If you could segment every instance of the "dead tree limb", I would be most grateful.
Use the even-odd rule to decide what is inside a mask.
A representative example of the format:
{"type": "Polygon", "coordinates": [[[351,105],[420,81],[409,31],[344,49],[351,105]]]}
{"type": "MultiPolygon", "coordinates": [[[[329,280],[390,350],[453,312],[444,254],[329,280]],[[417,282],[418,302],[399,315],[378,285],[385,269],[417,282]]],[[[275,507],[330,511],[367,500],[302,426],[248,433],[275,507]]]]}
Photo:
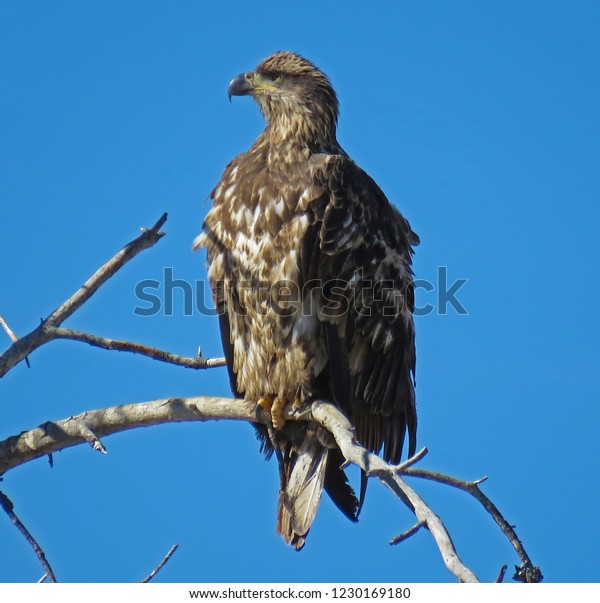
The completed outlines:
{"type": "Polygon", "coordinates": [[[407,530],[400,534],[392,538],[389,543],[391,545],[396,545],[404,541],[413,535],[417,533],[420,529],[426,525],[423,521],[418,521],[417,523],[407,530]]]}
{"type": "Polygon", "coordinates": [[[462,582],[479,582],[476,576],[462,562],[457,554],[449,534],[441,520],[424,502],[413,489],[408,486],[400,476],[397,468],[387,463],[377,456],[369,452],[357,443],[354,431],[350,423],[343,414],[330,402],[317,401],[312,404],[311,414],[313,418],[333,435],[345,459],[361,468],[369,476],[374,476],[391,490],[395,494],[402,499],[406,498],[410,503],[418,520],[427,526],[435,540],[447,568],[462,582]]]}
{"type": "Polygon", "coordinates": [[[51,582],[56,582],[56,578],[50,565],[47,560],[44,552],[40,546],[18,517],[14,511],[14,506],[12,502],[4,493],[0,491],[0,505],[7,514],[15,526],[24,537],[33,549],[44,569],[45,573],[41,581],[47,579],[51,582]]]}
{"type": "MultiPolygon", "coordinates": [[[[3,317],[0,314],[0,324],[12,342],[17,342],[18,338],[9,326],[3,317]]],[[[30,368],[30,364],[27,356],[23,359],[25,360],[27,367],[30,368]]]]}
{"type": "MultiPolygon", "coordinates": [[[[59,421],[47,422],[33,429],[0,441],[0,476],[28,461],[86,442],[90,443],[94,449],[102,451],[100,438],[129,429],[174,422],[218,420],[222,419],[257,422],[265,420],[253,402],[219,397],[193,397],[189,398],[172,398],[89,411],[59,421]]],[[[401,474],[417,476],[416,470],[409,468],[417,461],[413,458],[398,466],[390,465],[358,444],[352,426],[343,414],[330,402],[316,401],[308,411],[302,413],[286,412],[287,420],[313,420],[331,432],[346,461],[356,465],[380,481],[409,506],[416,516],[419,524],[427,528],[434,538],[447,568],[462,582],[474,582],[478,579],[461,561],[445,527],[440,519],[402,478],[401,474]]],[[[421,451],[416,455],[419,459],[425,452],[421,451]]]]}
{"type": "Polygon", "coordinates": [[[487,479],[487,476],[470,482],[436,472],[421,469],[407,468],[403,473],[409,476],[416,477],[433,481],[454,487],[469,493],[478,500],[498,525],[515,550],[522,563],[516,570],[515,579],[523,582],[539,582],[543,580],[543,576],[539,568],[535,567],[512,526],[506,520],[494,504],[481,490],[478,485],[487,479]],[[520,576],[524,577],[521,581],[520,576]]]}
{"type": "Polygon", "coordinates": [[[159,231],[168,217],[165,212],[151,229],[143,229],[143,233],[126,245],[101,267],[68,299],[59,306],[31,332],[15,341],[0,357],[0,378],[33,351],[54,338],[52,328],[58,327],[80,307],[108,280],[122,267],[142,251],[154,245],[165,234],[159,231]]]}
{"type": "Polygon", "coordinates": [[[504,577],[508,566],[506,564],[501,567],[501,568],[495,581],[496,583],[500,583],[503,582],[504,577]]]}
{"type": "Polygon", "coordinates": [[[147,583],[151,581],[158,573],[164,566],[169,560],[177,549],[179,545],[175,544],[170,549],[163,559],[158,565],[150,574],[140,581],[142,583],[147,583]]]}
{"type": "Polygon", "coordinates": [[[49,421],[35,428],[10,437],[0,442],[0,476],[17,466],[37,458],[55,453],[60,450],[86,442],[90,443],[94,449],[101,451],[100,446],[94,446],[90,433],[94,434],[96,440],[115,433],[136,428],[168,423],[190,421],[201,421],[221,419],[257,421],[256,406],[253,402],[215,397],[196,397],[194,398],[172,398],[124,405],[89,411],[57,421],[49,421]]]}
{"type": "Polygon", "coordinates": [[[225,358],[205,358],[200,355],[193,357],[186,357],[139,344],[121,340],[116,340],[98,336],[80,331],[58,327],[48,327],[48,331],[52,339],[64,339],[83,342],[93,346],[108,350],[112,350],[131,353],[146,356],[155,360],[193,369],[201,369],[221,366],[225,366],[225,358]]]}

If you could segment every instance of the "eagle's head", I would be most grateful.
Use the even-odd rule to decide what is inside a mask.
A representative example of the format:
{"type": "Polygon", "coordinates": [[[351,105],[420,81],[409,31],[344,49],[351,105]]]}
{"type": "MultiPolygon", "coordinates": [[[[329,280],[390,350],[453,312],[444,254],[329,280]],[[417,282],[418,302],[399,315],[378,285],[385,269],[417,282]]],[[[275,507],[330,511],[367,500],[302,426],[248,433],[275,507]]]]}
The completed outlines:
{"type": "Polygon", "coordinates": [[[279,142],[297,139],[303,142],[319,146],[335,143],[335,135],[338,113],[338,100],[327,76],[312,63],[296,53],[285,51],[276,53],[261,61],[254,71],[245,72],[237,76],[229,83],[228,96],[253,95],[268,123],[267,130],[272,142],[279,142]]]}

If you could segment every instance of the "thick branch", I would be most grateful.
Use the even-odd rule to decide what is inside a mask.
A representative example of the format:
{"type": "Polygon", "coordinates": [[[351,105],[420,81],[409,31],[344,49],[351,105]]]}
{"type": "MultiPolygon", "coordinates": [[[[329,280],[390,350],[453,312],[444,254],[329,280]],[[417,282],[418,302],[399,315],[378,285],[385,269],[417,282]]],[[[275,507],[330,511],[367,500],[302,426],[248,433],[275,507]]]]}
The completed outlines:
{"type": "Polygon", "coordinates": [[[90,432],[99,438],[130,429],[175,422],[223,419],[251,421],[261,420],[256,417],[256,405],[251,402],[214,397],[197,397],[193,398],[172,398],[89,411],[58,421],[45,423],[33,429],[0,441],[0,475],[26,462],[84,442],[90,442],[90,432]]]}
{"type": "MultiPolygon", "coordinates": [[[[203,421],[213,419],[228,419],[248,421],[261,421],[256,404],[248,401],[211,397],[173,398],[90,411],[59,421],[46,423],[36,428],[0,442],[0,475],[19,465],[31,460],[86,441],[92,443],[101,437],[129,429],[165,423],[187,421],[203,421]]],[[[367,474],[380,480],[395,494],[407,503],[419,521],[426,525],[434,537],[447,567],[462,582],[478,582],[477,578],[460,560],[449,535],[439,518],[399,476],[399,468],[387,464],[380,458],[368,452],[356,442],[353,429],[345,417],[333,404],[319,401],[312,404],[311,411],[300,414],[286,412],[286,418],[290,420],[314,420],[332,433],[346,460],[362,468],[367,474]]]]}
{"type": "Polygon", "coordinates": [[[109,279],[122,267],[142,251],[154,245],[163,235],[160,229],[167,219],[167,215],[165,212],[151,229],[144,229],[141,235],[126,245],[87,280],[81,288],[55,310],[35,329],[12,344],[0,358],[0,378],[34,350],[53,339],[51,330],[47,327],[58,327],[84,303],[109,279]]]}

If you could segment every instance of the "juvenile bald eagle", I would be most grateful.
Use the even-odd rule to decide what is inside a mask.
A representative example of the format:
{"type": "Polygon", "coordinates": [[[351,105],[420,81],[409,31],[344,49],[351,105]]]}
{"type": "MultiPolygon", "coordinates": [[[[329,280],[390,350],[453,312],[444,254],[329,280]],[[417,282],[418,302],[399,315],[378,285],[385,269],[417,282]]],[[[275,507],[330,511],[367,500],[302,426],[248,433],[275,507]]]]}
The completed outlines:
{"type": "Polygon", "coordinates": [[[391,463],[399,463],[406,431],[409,436],[409,455],[415,452],[417,423],[414,390],[415,352],[413,319],[414,295],[411,266],[412,246],[420,241],[405,219],[389,202],[377,184],[349,158],[336,139],[338,100],[327,76],[306,59],[292,52],[278,52],[262,61],[255,70],[238,75],[229,84],[229,96],[252,95],[268,123],[249,150],[232,159],[212,193],[213,204],[194,247],[208,248],[208,271],[217,309],[233,394],[257,402],[271,413],[272,429],[255,424],[266,456],[276,453],[281,473],[277,528],[284,540],[298,550],[303,546],[324,489],[344,514],[356,521],[363,499],[366,481],[363,477],[359,502],[340,467],[344,459],[330,436],[313,423],[283,420],[284,406],[301,409],[317,398],[334,401],[354,425],[359,442],[391,463]]]}

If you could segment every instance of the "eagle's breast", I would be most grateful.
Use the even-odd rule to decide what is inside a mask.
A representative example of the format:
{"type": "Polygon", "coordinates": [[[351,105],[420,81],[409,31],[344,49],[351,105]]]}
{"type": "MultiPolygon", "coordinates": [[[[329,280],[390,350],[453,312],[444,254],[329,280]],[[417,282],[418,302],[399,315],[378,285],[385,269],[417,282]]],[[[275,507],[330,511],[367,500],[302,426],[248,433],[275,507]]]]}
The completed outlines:
{"type": "MultiPolygon", "coordinates": [[[[309,224],[305,207],[319,194],[313,185],[287,170],[285,183],[278,181],[274,174],[282,173],[267,162],[258,162],[256,156],[246,152],[234,160],[213,193],[214,203],[205,220],[205,232],[200,244],[208,246],[208,272],[211,282],[222,286],[230,327],[230,336],[233,347],[233,369],[236,375],[238,390],[248,398],[255,400],[267,395],[277,395],[289,401],[300,401],[308,392],[309,384],[323,369],[327,361],[327,355],[311,291],[305,288],[301,277],[302,243],[309,224]]],[[[307,171],[297,169],[299,175],[307,171]]]]}

